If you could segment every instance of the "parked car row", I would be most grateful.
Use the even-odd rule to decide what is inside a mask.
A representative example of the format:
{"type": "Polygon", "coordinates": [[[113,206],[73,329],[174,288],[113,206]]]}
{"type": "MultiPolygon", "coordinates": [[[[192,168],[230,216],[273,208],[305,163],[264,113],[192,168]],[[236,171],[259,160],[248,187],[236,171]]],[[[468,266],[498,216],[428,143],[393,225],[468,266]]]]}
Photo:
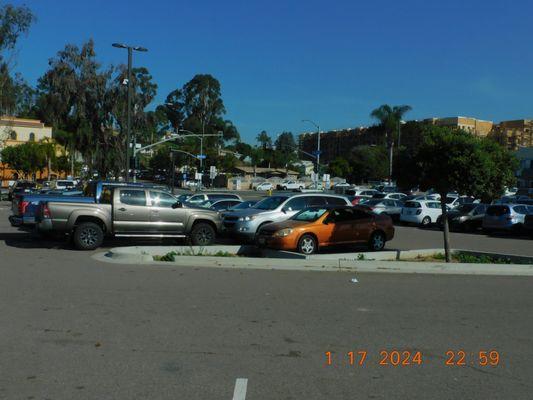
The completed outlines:
{"type": "MultiPolygon", "coordinates": [[[[33,222],[37,230],[43,234],[53,233],[69,235],[76,249],[91,250],[100,246],[106,236],[125,237],[188,237],[193,245],[212,245],[218,235],[224,235],[265,246],[300,251],[306,254],[312,254],[322,247],[337,244],[366,243],[372,250],[381,250],[394,234],[394,228],[390,216],[373,213],[369,207],[353,207],[346,197],[326,194],[285,194],[266,197],[259,201],[243,201],[238,195],[231,193],[203,193],[190,196],[177,197],[166,191],[141,184],[136,185],[111,182],[98,182],[90,186],[82,196],[42,195],[23,196],[13,202],[15,212],[24,214],[31,204],[33,222]],[[281,224],[278,230],[276,224],[281,224]]],[[[27,214],[26,223],[30,222],[27,214]]]]}
{"type": "MultiPolygon", "coordinates": [[[[236,193],[191,193],[175,196],[157,185],[145,184],[128,184],[120,182],[91,182],[81,195],[71,196],[63,194],[41,194],[19,195],[14,198],[12,206],[13,214],[10,218],[13,225],[35,224],[41,233],[59,233],[69,235],[78,249],[93,249],[99,247],[106,236],[130,237],[188,237],[194,245],[211,245],[219,235],[226,235],[234,239],[265,246],[311,254],[321,248],[335,244],[348,244],[365,243],[373,250],[380,250],[394,235],[393,220],[424,226],[441,223],[442,217],[441,203],[434,194],[410,196],[397,192],[384,192],[370,191],[365,198],[354,205],[352,196],[318,193],[281,193],[263,198],[259,201],[245,201],[236,193]]],[[[533,213],[533,207],[525,204],[492,204],[473,203],[474,199],[451,195],[452,200],[465,199],[448,212],[451,229],[470,231],[481,229],[488,232],[532,229],[533,219],[526,216],[533,213]]]]}

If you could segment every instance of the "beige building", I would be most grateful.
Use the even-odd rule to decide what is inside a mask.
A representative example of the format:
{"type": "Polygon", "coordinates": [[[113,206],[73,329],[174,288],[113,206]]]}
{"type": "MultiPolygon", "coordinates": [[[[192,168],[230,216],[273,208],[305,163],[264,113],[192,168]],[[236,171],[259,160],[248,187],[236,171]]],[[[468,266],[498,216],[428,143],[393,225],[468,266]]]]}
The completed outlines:
{"type": "MultiPolygon", "coordinates": [[[[5,147],[14,146],[33,141],[37,142],[46,139],[52,139],[52,128],[45,126],[42,121],[30,119],[23,119],[6,116],[0,117],[0,151],[5,147]]],[[[2,163],[0,158],[0,185],[5,186],[18,177],[15,171],[12,170],[2,163]]],[[[40,178],[48,175],[46,171],[40,178]]]]}
{"type": "Polygon", "coordinates": [[[28,119],[22,119],[11,117],[4,117],[0,117],[0,143],[5,146],[20,144],[30,141],[39,141],[46,138],[52,138],[52,128],[44,126],[44,123],[38,120],[28,119]]]}
{"type": "Polygon", "coordinates": [[[487,136],[492,130],[494,125],[492,121],[481,120],[476,118],[457,116],[459,117],[432,118],[423,120],[425,122],[440,126],[454,127],[471,133],[477,136],[487,136]]]}
{"type": "Polygon", "coordinates": [[[518,120],[503,121],[495,125],[492,133],[491,134],[500,144],[511,150],[517,150],[521,147],[533,147],[533,120],[529,119],[522,119],[518,120]]]}

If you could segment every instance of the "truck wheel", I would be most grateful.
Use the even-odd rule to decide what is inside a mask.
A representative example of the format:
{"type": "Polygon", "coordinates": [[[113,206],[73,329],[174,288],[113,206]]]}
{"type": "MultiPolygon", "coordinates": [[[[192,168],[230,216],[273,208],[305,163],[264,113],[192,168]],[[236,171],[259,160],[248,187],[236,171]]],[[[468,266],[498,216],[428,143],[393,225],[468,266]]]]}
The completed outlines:
{"type": "Polygon", "coordinates": [[[91,222],[84,222],[77,226],[72,236],[73,242],[75,247],[79,250],[92,250],[98,248],[102,243],[104,238],[104,234],[102,228],[98,224],[91,222]]]}
{"type": "Polygon", "coordinates": [[[216,233],[214,229],[210,224],[201,222],[194,225],[191,232],[191,241],[193,245],[204,246],[213,244],[215,240],[216,233]]]}

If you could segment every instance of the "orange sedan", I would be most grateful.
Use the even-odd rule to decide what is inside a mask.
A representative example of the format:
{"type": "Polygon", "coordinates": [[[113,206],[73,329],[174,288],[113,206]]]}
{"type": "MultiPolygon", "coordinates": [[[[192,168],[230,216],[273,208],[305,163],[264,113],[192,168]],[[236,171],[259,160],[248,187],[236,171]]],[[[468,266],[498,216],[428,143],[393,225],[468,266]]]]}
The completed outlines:
{"type": "Polygon", "coordinates": [[[315,253],[321,247],[334,245],[367,243],[371,250],[378,251],[383,249],[386,242],[392,239],[394,235],[394,229],[391,218],[385,215],[377,215],[362,207],[336,206],[329,207],[318,206],[304,209],[288,220],[276,223],[271,223],[261,227],[256,239],[260,246],[283,250],[295,250],[307,255],[315,253]]]}

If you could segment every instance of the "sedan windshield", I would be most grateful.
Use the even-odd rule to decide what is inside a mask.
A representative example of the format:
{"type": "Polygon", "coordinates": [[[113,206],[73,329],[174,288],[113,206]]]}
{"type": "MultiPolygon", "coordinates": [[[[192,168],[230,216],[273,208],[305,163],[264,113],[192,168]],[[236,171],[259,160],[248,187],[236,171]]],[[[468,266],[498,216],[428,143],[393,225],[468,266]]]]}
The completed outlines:
{"type": "Polygon", "coordinates": [[[255,203],[254,201],[245,201],[231,207],[230,206],[230,210],[234,210],[245,209],[252,207],[255,203]]]}
{"type": "Polygon", "coordinates": [[[274,210],[286,200],[289,198],[285,196],[274,196],[272,197],[268,197],[262,200],[255,204],[252,208],[264,210],[274,210]]]}
{"type": "Polygon", "coordinates": [[[477,205],[478,204],[464,204],[457,207],[456,210],[461,213],[468,213],[474,209],[477,205]]]}
{"type": "Polygon", "coordinates": [[[291,219],[298,221],[314,222],[315,221],[323,215],[327,210],[326,208],[316,207],[312,207],[303,210],[292,217],[291,219]]]}

